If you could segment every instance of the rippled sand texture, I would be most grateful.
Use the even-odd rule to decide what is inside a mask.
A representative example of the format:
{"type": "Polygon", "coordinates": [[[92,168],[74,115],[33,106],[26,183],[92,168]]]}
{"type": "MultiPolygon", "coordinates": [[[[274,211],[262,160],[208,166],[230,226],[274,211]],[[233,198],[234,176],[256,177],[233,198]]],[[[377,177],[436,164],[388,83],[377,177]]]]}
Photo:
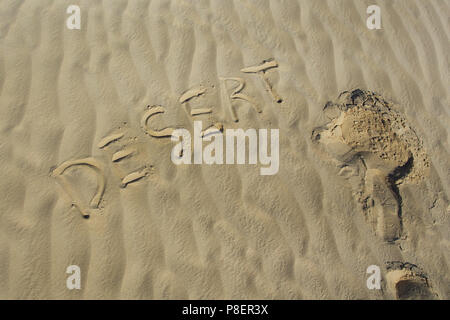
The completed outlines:
{"type": "MultiPolygon", "coordinates": [[[[101,1],[1,0],[0,11],[0,299],[30,299],[41,298],[204,299],[259,298],[270,299],[371,299],[450,298],[450,189],[449,104],[450,2],[446,0],[346,1],[243,0],[185,1],[101,1]],[[412,184],[399,178],[394,170],[407,164],[411,151],[403,140],[391,137],[382,145],[396,152],[394,161],[376,162],[378,173],[364,176],[361,163],[368,155],[364,138],[351,121],[343,130],[347,145],[363,146],[352,160],[339,158],[314,138],[314,132],[333,121],[325,107],[338,100],[340,92],[358,90],[377,93],[403,118],[428,166],[412,184]],[[172,128],[184,127],[192,132],[194,119],[216,128],[280,128],[280,169],[277,175],[261,176],[258,165],[174,165],[170,160],[172,128]],[[367,8],[371,3],[381,6],[382,30],[366,29],[367,8]],[[67,7],[73,3],[81,6],[81,30],[66,29],[67,7]],[[81,269],[81,290],[66,289],[66,267],[77,264],[81,269]],[[371,265],[381,266],[382,290],[368,290],[366,268],[371,265]],[[253,69],[262,63],[274,64],[264,72],[253,69]],[[391,183],[385,178],[393,174],[396,179],[391,183]]],[[[354,108],[346,119],[363,122],[372,117],[377,124],[383,119],[375,112],[368,116],[354,108]]],[[[390,128],[382,126],[378,136],[390,137],[390,128]]]]}

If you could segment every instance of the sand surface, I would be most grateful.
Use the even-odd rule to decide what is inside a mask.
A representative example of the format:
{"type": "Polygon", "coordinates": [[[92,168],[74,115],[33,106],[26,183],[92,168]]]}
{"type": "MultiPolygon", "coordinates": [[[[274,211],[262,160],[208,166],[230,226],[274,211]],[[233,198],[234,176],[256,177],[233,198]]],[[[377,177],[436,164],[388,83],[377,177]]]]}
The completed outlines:
{"type": "Polygon", "coordinates": [[[450,298],[450,148],[449,144],[450,112],[450,2],[446,0],[315,0],[202,0],[194,1],[0,0],[0,299],[367,299],[450,298]],[[176,165],[169,159],[174,144],[169,137],[175,128],[193,129],[193,120],[202,120],[205,128],[279,128],[280,169],[276,175],[260,175],[260,165],[176,165]],[[366,8],[373,3],[381,7],[382,30],[368,30],[366,8]],[[68,30],[66,7],[73,4],[81,7],[81,30],[68,30]],[[81,289],[68,290],[66,267],[77,264],[81,271],[81,289]],[[366,284],[370,264],[381,267],[381,290],[369,290],[366,284]],[[263,63],[273,65],[263,72],[257,68],[263,63]]]}

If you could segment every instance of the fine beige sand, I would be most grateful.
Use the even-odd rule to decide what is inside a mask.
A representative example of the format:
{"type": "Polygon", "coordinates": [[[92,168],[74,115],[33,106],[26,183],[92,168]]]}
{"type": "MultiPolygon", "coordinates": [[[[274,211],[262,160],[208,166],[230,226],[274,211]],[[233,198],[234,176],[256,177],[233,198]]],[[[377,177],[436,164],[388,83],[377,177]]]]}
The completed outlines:
{"type": "Polygon", "coordinates": [[[69,0],[0,0],[0,299],[450,299],[450,141],[450,2],[446,0],[193,0],[69,0]],[[175,165],[169,157],[175,143],[169,138],[175,128],[193,129],[194,120],[203,121],[203,128],[219,132],[229,128],[279,129],[279,172],[274,175],[260,175],[260,165],[175,165]],[[368,30],[366,8],[374,3],[381,8],[382,29],[368,30]],[[66,27],[68,5],[81,7],[81,29],[72,31],[66,27]],[[68,290],[66,269],[73,264],[81,269],[81,288],[68,290]],[[367,288],[367,267],[374,265],[381,269],[381,290],[367,288]]]}

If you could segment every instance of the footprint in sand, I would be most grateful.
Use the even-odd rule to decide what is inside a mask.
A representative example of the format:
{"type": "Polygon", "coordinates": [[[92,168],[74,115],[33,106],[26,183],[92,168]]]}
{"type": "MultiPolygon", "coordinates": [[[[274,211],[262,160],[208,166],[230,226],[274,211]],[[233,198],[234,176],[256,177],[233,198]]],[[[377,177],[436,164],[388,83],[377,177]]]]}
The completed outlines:
{"type": "Polygon", "coordinates": [[[396,299],[401,300],[430,300],[437,299],[437,295],[433,292],[428,280],[428,277],[416,266],[410,263],[394,262],[388,262],[388,268],[387,279],[388,287],[392,292],[396,299]]]}
{"type": "Polygon", "coordinates": [[[393,104],[385,100],[380,96],[372,92],[358,89],[350,92],[346,91],[341,93],[337,102],[328,102],[323,109],[330,122],[323,126],[314,130],[312,136],[313,141],[319,142],[332,157],[339,162],[340,166],[357,167],[361,174],[361,181],[353,184],[368,220],[373,226],[377,234],[386,241],[392,242],[400,238],[402,234],[402,200],[398,187],[402,183],[419,181],[427,173],[430,163],[420,140],[401,114],[393,109],[393,104]]]}

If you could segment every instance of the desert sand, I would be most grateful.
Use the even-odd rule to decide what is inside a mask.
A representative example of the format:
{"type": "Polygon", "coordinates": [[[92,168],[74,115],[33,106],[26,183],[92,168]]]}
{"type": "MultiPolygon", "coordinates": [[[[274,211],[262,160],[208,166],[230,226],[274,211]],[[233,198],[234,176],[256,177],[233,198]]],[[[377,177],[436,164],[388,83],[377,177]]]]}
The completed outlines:
{"type": "Polygon", "coordinates": [[[0,299],[450,299],[450,141],[450,2],[446,0],[195,0],[110,0],[0,0],[0,299]],[[193,129],[194,119],[219,132],[227,128],[279,129],[279,171],[273,175],[260,175],[260,165],[175,165],[170,157],[174,142],[169,138],[175,128],[193,129]],[[381,8],[381,29],[367,29],[367,6],[375,4],[381,8]],[[70,4],[81,7],[81,29],[69,29],[66,24],[70,4]],[[367,267],[374,265],[381,269],[381,288],[369,290],[367,267]],[[81,289],[68,289],[68,266],[79,266],[81,289]]]}

